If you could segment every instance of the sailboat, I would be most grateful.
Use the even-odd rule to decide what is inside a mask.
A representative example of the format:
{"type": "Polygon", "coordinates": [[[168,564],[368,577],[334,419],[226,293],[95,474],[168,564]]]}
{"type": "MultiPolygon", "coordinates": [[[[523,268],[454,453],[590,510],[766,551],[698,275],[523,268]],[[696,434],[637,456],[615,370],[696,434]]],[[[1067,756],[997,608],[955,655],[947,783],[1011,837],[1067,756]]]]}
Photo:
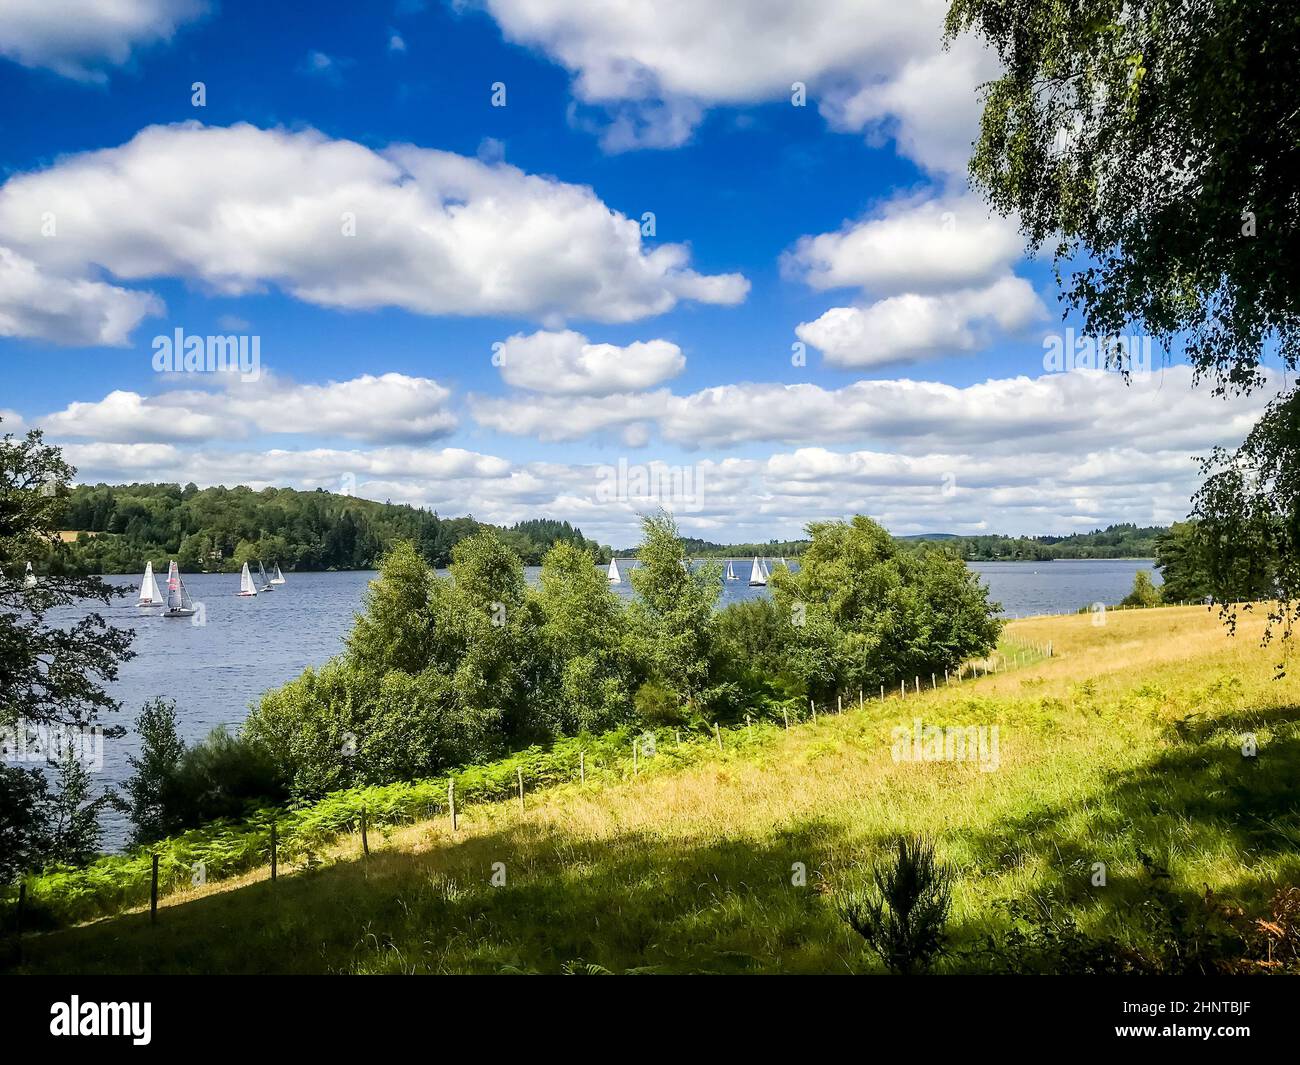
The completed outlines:
{"type": "Polygon", "coordinates": [[[739,580],[739,578],[734,569],[733,562],[728,559],[725,579],[729,581],[739,580]]]}
{"type": "Polygon", "coordinates": [[[151,561],[147,561],[140,588],[137,606],[141,608],[163,607],[164,602],[155,578],[151,561]]]}
{"type": "Polygon", "coordinates": [[[273,590],[264,566],[259,559],[259,574],[262,585],[258,592],[269,592],[273,590]]]}
{"type": "Polygon", "coordinates": [[[608,580],[611,584],[621,583],[622,578],[617,565],[616,559],[611,558],[607,576],[608,580]]]}
{"type": "Polygon", "coordinates": [[[767,576],[764,571],[760,566],[759,559],[755,556],[752,566],[749,582],[749,586],[766,586],[767,582],[767,576]]]}
{"type": "Polygon", "coordinates": [[[286,581],[277,562],[274,566],[275,576],[268,582],[272,585],[284,585],[286,581]]]}
{"type": "Polygon", "coordinates": [[[771,575],[765,559],[761,561],[763,575],[765,582],[769,579],[771,575]]]}
{"type": "Polygon", "coordinates": [[[240,582],[240,590],[236,595],[243,597],[256,596],[258,592],[254,584],[247,562],[245,562],[242,568],[240,582]]]}
{"type": "Polygon", "coordinates": [[[23,584],[25,588],[31,588],[36,586],[37,580],[31,563],[27,561],[23,584]]]}
{"type": "Polygon", "coordinates": [[[176,561],[170,561],[167,582],[168,591],[166,603],[167,607],[162,616],[168,618],[189,617],[194,615],[197,611],[180,577],[176,561]]]}

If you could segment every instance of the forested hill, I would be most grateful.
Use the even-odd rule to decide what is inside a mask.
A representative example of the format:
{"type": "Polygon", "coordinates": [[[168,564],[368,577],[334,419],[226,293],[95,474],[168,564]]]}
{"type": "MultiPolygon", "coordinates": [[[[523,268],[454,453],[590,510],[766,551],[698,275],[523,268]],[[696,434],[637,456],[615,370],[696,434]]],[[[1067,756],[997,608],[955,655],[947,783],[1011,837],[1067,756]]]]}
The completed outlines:
{"type": "Polygon", "coordinates": [[[968,561],[1044,561],[1056,559],[1154,558],[1156,536],[1166,531],[1165,526],[1141,527],[1125,522],[1091,532],[1061,536],[1010,537],[1001,535],[969,536],[946,534],[921,535],[902,538],[904,546],[927,544],[940,547],[968,561]]]}
{"type": "MultiPolygon", "coordinates": [[[[1154,558],[1156,537],[1166,531],[1165,527],[1139,527],[1129,522],[1086,533],[1056,536],[1016,537],[1001,535],[966,536],[948,533],[919,534],[894,538],[905,549],[937,548],[968,561],[1044,561],[1058,559],[1154,558]]],[[[687,537],[683,542],[689,555],[698,558],[740,558],[752,556],[796,558],[808,547],[808,540],[772,541],[765,543],[721,544],[687,537]]],[[[620,556],[635,555],[635,549],[617,552],[620,556]]]]}
{"type": "MultiPolygon", "coordinates": [[[[173,558],[187,572],[237,570],[246,561],[278,562],[285,570],[370,569],[396,540],[413,540],[425,558],[437,567],[448,564],[454,545],[484,526],[471,517],[443,518],[427,510],[325,492],[277,488],[254,491],[246,487],[198,489],[195,485],[152,484],[116,485],[76,486],[69,494],[62,528],[84,534],[69,544],[64,566],[86,573],[124,573],[140,571],[148,559],[158,566],[173,558]]],[[[611,554],[566,522],[538,519],[497,530],[527,564],[537,564],[553,543],[567,539],[591,550],[596,561],[607,561],[611,554]]]]}

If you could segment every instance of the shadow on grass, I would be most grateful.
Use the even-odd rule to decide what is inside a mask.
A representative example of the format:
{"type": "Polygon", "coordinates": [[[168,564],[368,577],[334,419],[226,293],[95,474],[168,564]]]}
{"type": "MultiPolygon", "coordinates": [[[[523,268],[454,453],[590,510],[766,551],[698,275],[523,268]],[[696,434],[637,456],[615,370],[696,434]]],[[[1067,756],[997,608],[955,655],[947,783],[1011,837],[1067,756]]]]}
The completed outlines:
{"type": "Polygon", "coordinates": [[[1040,879],[1041,904],[1082,908],[1101,914],[1114,929],[1133,925],[1133,909],[1150,900],[1154,888],[1174,894],[1190,905],[1204,897],[1206,883],[1189,881],[1183,871],[1193,862],[1232,867],[1238,874],[1229,884],[1220,883],[1216,895],[1252,910],[1260,910],[1280,885],[1300,883],[1300,707],[1288,706],[1189,719],[1170,729],[1167,749],[1139,767],[1106,773],[1094,801],[1079,805],[1045,803],[1018,818],[1001,822],[974,842],[977,864],[984,872],[1000,872],[1027,862],[1038,862],[1053,874],[1040,879]],[[1242,755],[1243,737],[1268,732],[1253,758],[1242,755]],[[1096,862],[1106,865],[1106,885],[1095,885],[1096,862]]]}
{"type": "MultiPolygon", "coordinates": [[[[843,973],[879,971],[854,933],[840,920],[827,894],[890,843],[836,821],[811,819],[768,834],[698,842],[633,832],[592,839],[531,822],[493,829],[470,828],[455,841],[433,827],[422,851],[388,849],[372,837],[372,855],[161,908],[156,927],[142,913],[25,939],[23,972],[114,973],[499,972],[760,972],[843,973]],[[806,868],[806,885],[796,885],[798,862],[806,868]]],[[[1250,908],[1262,907],[1278,882],[1300,882],[1300,707],[1285,707],[1189,721],[1170,733],[1169,746],[1138,768],[1106,773],[1095,797],[1081,806],[1047,800],[1026,814],[1000,821],[968,843],[976,856],[965,887],[979,891],[977,878],[1029,862],[1036,873],[1027,902],[1073,910],[1121,937],[1138,937],[1155,887],[1193,904],[1202,891],[1183,871],[1191,858],[1219,868],[1220,894],[1250,908]],[[1240,735],[1265,733],[1256,758],[1242,758],[1240,735]],[[1091,885],[1095,862],[1109,866],[1106,887],[1091,885]]],[[[949,930],[954,944],[967,947],[1005,920],[987,911],[949,930]]],[[[959,954],[943,968],[965,968],[959,954]]]]}
{"type": "Polygon", "coordinates": [[[165,907],[152,928],[145,913],[26,939],[23,971],[96,973],[163,972],[560,972],[592,965],[614,972],[854,972],[868,969],[859,939],[842,923],[826,897],[826,881],[846,865],[846,853],[866,854],[877,840],[846,848],[838,825],[810,821],[761,840],[737,837],[697,846],[638,833],[589,841],[524,824],[441,844],[419,854],[373,847],[371,856],[165,907]],[[806,885],[795,886],[797,862],[806,867],[806,885]]]}

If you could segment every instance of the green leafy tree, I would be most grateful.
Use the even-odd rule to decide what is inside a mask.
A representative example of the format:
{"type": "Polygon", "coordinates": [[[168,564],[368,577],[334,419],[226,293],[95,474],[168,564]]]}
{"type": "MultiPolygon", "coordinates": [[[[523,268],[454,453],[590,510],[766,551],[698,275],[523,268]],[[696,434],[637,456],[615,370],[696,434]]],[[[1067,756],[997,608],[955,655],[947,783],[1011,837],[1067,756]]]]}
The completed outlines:
{"type": "Polygon", "coordinates": [[[49,842],[44,864],[83,865],[90,861],[99,850],[102,831],[100,823],[101,810],[115,802],[115,797],[111,792],[95,796],[91,774],[73,746],[69,744],[64,747],[53,763],[56,769],[55,789],[49,801],[46,814],[49,842]]]}
{"type": "Polygon", "coordinates": [[[1211,594],[1225,605],[1225,618],[1235,618],[1232,600],[1269,600],[1267,639],[1278,632],[1289,637],[1300,614],[1300,428],[1297,424],[1300,402],[1293,397],[1272,404],[1235,452],[1217,450],[1203,463],[1207,477],[1193,500],[1195,559],[1211,594]]]}
{"type": "Polygon", "coordinates": [[[381,673],[396,669],[416,675],[428,665],[430,654],[431,598],[435,593],[435,575],[410,541],[399,541],[381,562],[379,579],[371,582],[365,594],[364,606],[346,640],[349,661],[361,669],[381,673]]]}
{"type": "Polygon", "coordinates": [[[136,721],[135,729],[141,740],[140,754],[127,756],[134,773],[123,785],[125,808],[133,826],[132,843],[145,843],[160,839],[180,827],[181,820],[177,813],[174,792],[177,769],[185,752],[185,745],[177,731],[176,703],[171,700],[155,698],[144,705],[136,721]]]}
{"type": "MultiPolygon", "coordinates": [[[[1261,385],[1266,354],[1295,370],[1300,353],[1300,108],[1295,107],[1295,86],[1300,75],[1300,7],[1283,0],[953,0],[946,25],[949,36],[971,30],[989,43],[1002,61],[1003,73],[988,86],[970,175],[999,212],[1016,215],[1033,249],[1053,240],[1058,273],[1071,271],[1066,297],[1083,315],[1087,332],[1100,339],[1140,332],[1184,351],[1196,371],[1222,392],[1248,391],[1261,385]]],[[[1295,532],[1300,514],[1300,392],[1294,389],[1276,398],[1238,452],[1218,452],[1205,464],[1206,481],[1195,501],[1197,556],[1211,591],[1222,599],[1279,596],[1265,639],[1279,623],[1288,634],[1300,614],[1300,573],[1295,532]]],[[[1111,347],[1111,363],[1127,369],[1120,347],[1111,347]]]]}
{"type": "Polygon", "coordinates": [[[778,609],[791,623],[790,668],[801,676],[808,694],[829,699],[837,690],[874,687],[951,668],[973,656],[987,654],[995,644],[1000,630],[996,604],[989,603],[986,590],[964,563],[941,552],[903,552],[885,530],[864,516],[855,516],[851,522],[826,522],[809,525],[812,540],[797,573],[778,569],[770,581],[778,609]]]}
{"type": "Polygon", "coordinates": [[[46,778],[40,773],[0,766],[0,882],[8,884],[24,872],[39,869],[50,852],[47,810],[48,790],[46,778]]]}
{"type": "Polygon", "coordinates": [[[672,515],[662,512],[642,518],[643,540],[638,550],[639,566],[628,575],[638,598],[630,607],[632,623],[641,641],[640,649],[654,676],[689,704],[701,697],[710,679],[711,627],[714,607],[720,594],[722,573],[720,565],[710,562],[692,571],[672,515]]]}
{"type": "Polygon", "coordinates": [[[628,643],[625,610],[589,550],[569,540],[560,540],[547,553],[542,564],[537,600],[543,619],[540,635],[548,662],[555,674],[552,705],[553,726],[559,734],[608,728],[627,718],[631,707],[630,688],[637,673],[628,643]]]}
{"type": "Polygon", "coordinates": [[[1178,522],[1158,536],[1155,545],[1155,563],[1162,576],[1162,595],[1165,601],[1173,603],[1199,601],[1213,594],[1200,539],[1200,534],[1196,522],[1178,522]]]}
{"type": "MultiPolygon", "coordinates": [[[[21,728],[63,726],[78,730],[99,726],[99,714],[119,709],[106,688],[117,676],[119,663],[131,657],[132,632],[111,627],[96,611],[70,623],[50,621],[49,612],[92,600],[106,605],[121,592],[96,577],[65,576],[65,551],[57,537],[73,471],[56,448],[44,444],[41,432],[31,429],[22,440],[7,433],[0,442],[0,610],[0,731],[12,733],[21,728]],[[22,577],[29,560],[41,574],[30,588],[22,577]]],[[[28,778],[40,771],[0,764],[0,802],[16,804],[10,809],[0,809],[0,852],[31,862],[55,855],[80,854],[68,825],[82,826],[81,820],[69,814],[67,824],[56,832],[44,821],[44,784],[28,778]]],[[[103,726],[106,737],[122,735],[121,726],[103,726]]],[[[69,771],[64,783],[69,788],[78,784],[69,771]]]]}
{"type": "Polygon", "coordinates": [[[1160,605],[1162,598],[1160,589],[1155,586],[1149,573],[1145,570],[1140,570],[1135,573],[1133,585],[1131,590],[1121,602],[1123,606],[1146,608],[1160,605]]]}
{"type": "Polygon", "coordinates": [[[1226,388],[1247,388],[1258,383],[1260,362],[1270,345],[1292,369],[1300,356],[1300,287],[1295,286],[1300,239],[1300,112],[1295,105],[1295,86],[1300,80],[1300,9],[1288,0],[953,0],[946,20],[949,35],[972,31],[990,44],[1002,62],[1002,73],[988,85],[970,171],[974,181],[1001,213],[1016,215],[1033,248],[1054,240],[1057,268],[1073,270],[1066,295],[1083,314],[1088,333],[1103,339],[1139,330],[1156,338],[1180,339],[1192,364],[1226,388]]]}

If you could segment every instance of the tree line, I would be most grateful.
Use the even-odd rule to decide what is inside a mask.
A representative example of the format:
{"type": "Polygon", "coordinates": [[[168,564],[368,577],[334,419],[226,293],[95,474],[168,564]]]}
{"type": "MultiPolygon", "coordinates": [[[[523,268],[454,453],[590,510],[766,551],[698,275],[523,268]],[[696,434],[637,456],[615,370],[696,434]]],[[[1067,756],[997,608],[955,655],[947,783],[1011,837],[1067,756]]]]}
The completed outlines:
{"type": "MultiPolygon", "coordinates": [[[[83,485],[69,488],[63,503],[61,530],[81,533],[65,552],[44,552],[44,562],[74,573],[128,573],[141,571],[148,560],[163,568],[171,558],[186,572],[237,571],[246,562],[276,562],[287,570],[340,570],[376,568],[381,557],[399,540],[410,541],[430,564],[445,568],[455,545],[485,526],[471,517],[444,518],[428,510],[326,492],[281,488],[213,487],[201,489],[192,484],[83,485]]],[[[528,565],[537,565],[551,545],[562,540],[579,545],[598,561],[610,558],[609,549],[589,540],[567,522],[535,518],[497,532],[528,565]]]]}
{"type": "Polygon", "coordinates": [[[976,536],[951,535],[906,537],[902,538],[905,545],[937,544],[966,561],[1048,561],[1056,559],[1093,559],[1152,558],[1157,538],[1166,530],[1159,526],[1140,527],[1131,523],[1119,523],[1087,533],[1033,536],[980,535],[976,536]]]}

